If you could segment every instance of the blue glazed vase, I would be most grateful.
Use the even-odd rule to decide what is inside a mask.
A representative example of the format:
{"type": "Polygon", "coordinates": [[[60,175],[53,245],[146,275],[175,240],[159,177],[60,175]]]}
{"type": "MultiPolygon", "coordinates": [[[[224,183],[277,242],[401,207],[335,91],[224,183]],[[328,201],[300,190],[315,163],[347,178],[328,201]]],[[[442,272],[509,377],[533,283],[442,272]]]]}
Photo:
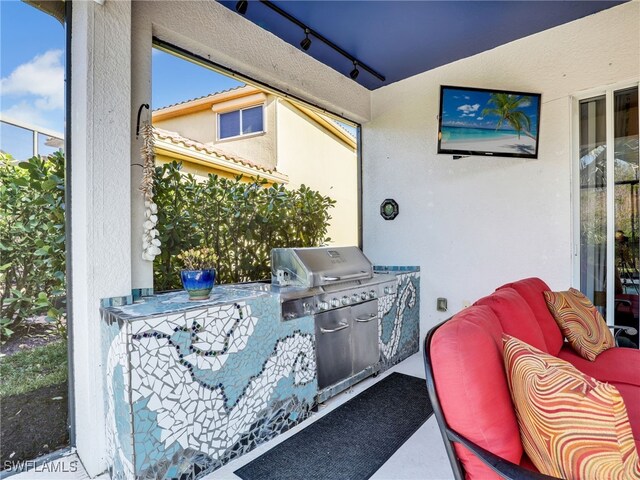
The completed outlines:
{"type": "Polygon", "coordinates": [[[215,269],[204,269],[202,270],[181,270],[181,278],[184,289],[188,292],[190,300],[202,300],[207,299],[213,287],[215,279],[215,269]]]}

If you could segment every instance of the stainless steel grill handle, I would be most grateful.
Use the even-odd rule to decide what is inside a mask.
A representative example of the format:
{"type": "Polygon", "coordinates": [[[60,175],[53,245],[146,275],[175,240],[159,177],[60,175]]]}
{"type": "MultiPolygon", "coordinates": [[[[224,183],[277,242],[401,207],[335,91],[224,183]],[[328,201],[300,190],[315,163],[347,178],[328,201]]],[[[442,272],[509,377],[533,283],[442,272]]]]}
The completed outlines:
{"type": "Polygon", "coordinates": [[[321,277],[323,281],[331,281],[329,282],[340,281],[353,280],[363,278],[367,278],[370,276],[369,272],[364,271],[356,273],[347,275],[337,276],[323,276],[321,277]]]}
{"type": "Polygon", "coordinates": [[[377,318],[377,314],[373,313],[363,316],[360,316],[356,317],[356,321],[359,322],[368,322],[374,319],[375,318],[377,318]]]}
{"type": "Polygon", "coordinates": [[[344,329],[349,327],[348,323],[340,323],[339,326],[333,329],[330,329],[320,328],[321,333],[325,334],[328,333],[333,333],[344,329]]]}

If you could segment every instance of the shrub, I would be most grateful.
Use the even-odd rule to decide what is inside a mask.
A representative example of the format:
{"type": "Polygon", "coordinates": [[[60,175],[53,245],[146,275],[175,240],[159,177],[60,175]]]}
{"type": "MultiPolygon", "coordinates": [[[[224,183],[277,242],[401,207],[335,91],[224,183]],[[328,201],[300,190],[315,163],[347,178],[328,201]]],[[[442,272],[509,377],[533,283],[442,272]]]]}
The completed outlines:
{"type": "Polygon", "coordinates": [[[14,327],[26,318],[46,314],[49,321],[54,322],[60,333],[64,333],[63,319],[65,314],[64,304],[65,282],[65,238],[64,157],[60,152],[47,157],[34,157],[24,162],[16,163],[10,155],[0,153],[0,252],[0,337],[10,336],[14,327]]]}
{"type": "Polygon", "coordinates": [[[318,246],[331,240],[326,237],[330,218],[329,209],[334,207],[335,201],[303,185],[297,190],[288,190],[277,184],[268,187],[265,180],[257,180],[251,183],[242,182],[242,176],[231,179],[210,175],[203,181],[199,181],[191,174],[185,175],[180,172],[181,164],[175,162],[156,167],[154,200],[158,206],[158,228],[163,251],[154,261],[154,286],[156,291],[182,288],[179,277],[180,263],[176,257],[182,252],[200,246],[213,248],[218,258],[216,269],[220,283],[236,283],[270,278],[270,249],[277,247],[295,247],[318,246]]]}

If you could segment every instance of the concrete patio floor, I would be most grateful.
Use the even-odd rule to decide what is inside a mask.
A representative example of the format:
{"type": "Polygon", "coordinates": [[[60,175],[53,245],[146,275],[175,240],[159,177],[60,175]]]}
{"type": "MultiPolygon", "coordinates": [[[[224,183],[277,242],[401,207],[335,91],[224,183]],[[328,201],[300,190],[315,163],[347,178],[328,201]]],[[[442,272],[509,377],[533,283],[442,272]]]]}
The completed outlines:
{"type": "MultiPolygon", "coordinates": [[[[373,475],[372,480],[443,480],[453,478],[452,473],[435,419],[433,416],[373,475]]],[[[243,466],[320,418],[393,372],[398,372],[423,378],[425,377],[421,354],[415,354],[376,378],[368,378],[349,390],[331,399],[321,406],[320,410],[309,419],[276,438],[262,445],[251,452],[233,461],[205,477],[204,480],[235,480],[240,479],[233,472],[243,466]]],[[[89,478],[75,454],[54,461],[65,463],[67,472],[52,472],[54,468],[41,472],[29,471],[11,476],[11,480],[32,480],[85,479],[89,478]],[[69,472],[71,465],[78,465],[77,472],[69,472]]],[[[97,480],[107,480],[109,475],[103,474],[97,480]]]]}

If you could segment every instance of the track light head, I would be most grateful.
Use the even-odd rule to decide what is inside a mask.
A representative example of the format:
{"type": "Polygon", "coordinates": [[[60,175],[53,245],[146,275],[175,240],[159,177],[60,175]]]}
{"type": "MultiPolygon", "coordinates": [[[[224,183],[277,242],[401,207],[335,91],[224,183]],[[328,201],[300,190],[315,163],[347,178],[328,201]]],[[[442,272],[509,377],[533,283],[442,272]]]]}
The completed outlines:
{"type": "Polygon", "coordinates": [[[354,60],[353,62],[354,68],[349,74],[351,79],[356,80],[359,74],[358,66],[358,62],[354,60]]]}
{"type": "Polygon", "coordinates": [[[310,47],[312,42],[310,38],[309,37],[310,30],[307,28],[305,28],[305,37],[300,43],[301,48],[305,51],[307,51],[310,47]]]}
{"type": "Polygon", "coordinates": [[[241,0],[237,2],[235,7],[236,11],[242,15],[246,13],[248,6],[248,1],[246,0],[241,0]]]}

